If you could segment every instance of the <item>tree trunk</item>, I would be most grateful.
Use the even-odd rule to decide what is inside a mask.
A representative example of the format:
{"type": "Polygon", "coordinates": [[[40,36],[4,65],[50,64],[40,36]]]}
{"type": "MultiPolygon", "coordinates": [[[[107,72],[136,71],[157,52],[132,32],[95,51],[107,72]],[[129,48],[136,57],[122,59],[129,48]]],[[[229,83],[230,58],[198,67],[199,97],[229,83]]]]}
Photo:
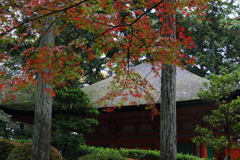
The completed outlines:
{"type": "MultiPolygon", "coordinates": [[[[177,143],[176,136],[177,138],[176,129],[176,68],[174,65],[170,64],[163,64],[163,68],[161,72],[161,96],[160,117],[160,160],[176,160],[177,146],[176,148],[177,143]]],[[[165,34],[164,36],[168,38],[170,38],[174,41],[176,38],[176,25],[174,12],[173,14],[166,13],[166,20],[164,23],[168,24],[168,27],[174,32],[171,34],[165,34]]],[[[175,3],[175,0],[166,0],[166,4],[171,4],[175,3]]],[[[168,9],[171,11],[171,9],[167,8],[168,9]]],[[[171,54],[175,54],[173,53],[168,53],[171,54]]]]}
{"type": "Polygon", "coordinates": [[[163,64],[164,68],[162,69],[161,78],[161,96],[160,117],[160,160],[176,160],[176,130],[176,99],[175,101],[176,93],[176,70],[175,66],[166,64],[163,64]]]}
{"type": "MultiPolygon", "coordinates": [[[[46,73],[50,71],[47,67],[43,69],[42,73],[40,73],[36,74],[36,78],[38,85],[37,84],[36,102],[35,109],[34,122],[33,141],[32,156],[32,160],[49,160],[50,145],[51,133],[52,107],[52,98],[50,94],[46,92],[46,90],[51,93],[52,89],[52,86],[48,85],[46,80],[43,76],[45,72],[46,73]]],[[[48,31],[47,31],[52,21],[53,23],[53,18],[54,17],[50,16],[44,19],[44,23],[47,22],[43,27],[43,31],[47,33],[41,38],[40,42],[39,47],[47,46],[51,43],[52,44],[54,44],[55,40],[54,32],[53,30],[54,26],[52,25],[48,31]]]]}

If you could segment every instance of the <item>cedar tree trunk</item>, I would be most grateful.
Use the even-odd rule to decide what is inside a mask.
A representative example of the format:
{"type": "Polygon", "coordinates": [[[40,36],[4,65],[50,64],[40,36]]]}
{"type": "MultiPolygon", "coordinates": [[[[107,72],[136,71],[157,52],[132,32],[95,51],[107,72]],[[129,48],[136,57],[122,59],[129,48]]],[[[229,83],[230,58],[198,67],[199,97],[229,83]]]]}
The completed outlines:
{"type": "MultiPolygon", "coordinates": [[[[176,132],[176,68],[174,65],[170,64],[163,64],[163,68],[161,72],[161,96],[160,117],[160,160],[176,160],[177,147],[175,146],[177,145],[176,140],[177,135],[176,132]]],[[[163,36],[168,37],[172,40],[176,39],[176,31],[175,20],[174,22],[175,17],[174,12],[172,15],[167,13],[165,23],[169,25],[168,27],[174,32],[171,34],[166,34],[163,36]]],[[[171,4],[175,3],[175,0],[166,0],[166,4],[171,4]]],[[[171,54],[175,54],[173,53],[168,53],[171,54]]]]}
{"type": "MultiPolygon", "coordinates": [[[[36,74],[37,85],[36,102],[35,109],[34,122],[33,141],[32,156],[32,160],[49,160],[50,145],[51,133],[52,107],[52,98],[50,94],[46,92],[46,90],[51,93],[52,89],[52,86],[48,85],[46,80],[43,76],[45,72],[46,73],[50,71],[47,67],[43,69],[42,73],[40,73],[36,74]]],[[[55,40],[54,32],[53,30],[54,26],[52,25],[49,29],[50,23],[54,21],[52,16],[48,16],[48,17],[44,19],[43,30],[43,31],[47,33],[43,35],[40,41],[39,46],[40,47],[47,46],[51,43],[52,44],[54,44],[55,40]]]]}
{"type": "Polygon", "coordinates": [[[161,80],[161,96],[160,117],[160,160],[176,160],[176,130],[176,99],[175,101],[176,93],[176,70],[175,66],[166,64],[163,64],[164,68],[162,69],[161,80]]]}

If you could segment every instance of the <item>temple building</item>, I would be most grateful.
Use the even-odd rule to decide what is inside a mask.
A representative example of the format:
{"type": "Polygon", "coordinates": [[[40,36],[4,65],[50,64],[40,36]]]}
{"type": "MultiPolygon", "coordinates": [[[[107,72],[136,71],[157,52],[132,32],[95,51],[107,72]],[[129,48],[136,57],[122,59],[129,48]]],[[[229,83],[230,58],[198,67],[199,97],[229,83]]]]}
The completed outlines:
{"type": "MultiPolygon", "coordinates": [[[[109,86],[114,77],[111,77],[93,84],[86,87],[82,88],[88,95],[91,100],[98,107],[101,114],[98,117],[99,125],[95,128],[95,132],[85,135],[85,138],[87,145],[91,145],[98,146],[116,148],[128,148],[151,149],[155,149],[160,150],[160,142],[159,138],[160,120],[161,113],[154,115],[151,109],[146,109],[150,102],[137,96],[136,97],[129,95],[127,99],[123,100],[120,95],[104,101],[105,105],[104,106],[98,103],[96,103],[110,91],[109,86]],[[117,107],[120,103],[122,107],[117,107]],[[105,112],[109,110],[112,112],[105,112]]],[[[177,67],[176,84],[176,94],[177,126],[177,152],[185,154],[192,154],[197,156],[210,158],[214,157],[219,160],[218,155],[214,154],[213,149],[209,147],[200,145],[200,146],[195,145],[191,140],[193,137],[199,135],[194,131],[195,125],[206,126],[208,125],[203,122],[203,116],[211,114],[211,110],[216,109],[216,106],[202,101],[197,95],[200,88],[203,88],[203,82],[209,83],[207,80],[191,73],[184,69],[177,67]]],[[[151,90],[151,93],[155,99],[155,107],[159,110],[160,106],[160,90],[161,86],[160,71],[154,70],[151,63],[143,63],[132,68],[134,72],[138,74],[156,90],[151,90]]],[[[0,108],[12,116],[11,121],[18,121],[33,124],[33,116],[34,111],[33,104],[25,104],[21,106],[13,108],[7,108],[1,105],[0,108]]],[[[116,91],[123,93],[127,93],[126,88],[119,86],[116,91]]],[[[142,92],[140,88],[138,92],[142,92]]]]}

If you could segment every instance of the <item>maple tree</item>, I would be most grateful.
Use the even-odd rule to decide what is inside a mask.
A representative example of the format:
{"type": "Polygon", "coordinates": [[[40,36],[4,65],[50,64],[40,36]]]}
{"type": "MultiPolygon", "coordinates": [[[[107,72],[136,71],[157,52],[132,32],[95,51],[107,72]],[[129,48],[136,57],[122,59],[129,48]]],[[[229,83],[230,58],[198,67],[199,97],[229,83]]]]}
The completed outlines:
{"type": "MultiPolygon", "coordinates": [[[[7,0],[2,3],[0,7],[0,41],[2,45],[14,44],[12,48],[6,50],[5,48],[0,50],[0,61],[3,68],[0,73],[3,78],[8,73],[8,67],[4,65],[11,61],[12,57],[11,53],[15,50],[22,48],[23,44],[30,42],[34,44],[26,47],[19,54],[21,58],[20,65],[20,71],[11,78],[6,85],[2,80],[0,88],[3,88],[10,84],[16,86],[25,86],[31,82],[38,85],[44,83],[45,87],[37,89],[37,95],[37,103],[43,101],[41,107],[35,107],[35,111],[39,108],[46,113],[51,114],[51,98],[56,93],[52,90],[52,86],[62,86],[66,85],[66,80],[74,80],[83,72],[81,63],[83,58],[74,51],[77,49],[88,54],[88,58],[85,62],[90,61],[96,57],[102,56],[112,49],[117,48],[106,66],[116,74],[112,84],[112,92],[108,94],[105,98],[117,97],[121,95],[123,100],[129,96],[142,98],[151,104],[155,102],[149,90],[153,89],[147,81],[130,69],[130,66],[139,59],[147,55],[151,55],[151,61],[154,65],[153,70],[160,70],[162,67],[161,63],[177,66],[183,66],[182,61],[192,64],[194,59],[183,54],[182,49],[186,47],[190,48],[194,47],[191,36],[184,33],[184,28],[180,26],[176,25],[177,37],[176,39],[163,35],[171,35],[176,33],[168,24],[175,20],[173,16],[166,22],[165,16],[175,15],[177,11],[182,11],[183,16],[189,16],[189,14],[204,14],[207,2],[199,0],[195,1],[189,0],[174,2],[170,5],[161,0],[114,0],[93,0],[71,1],[63,0],[60,2],[56,0],[33,0],[29,1],[25,0],[7,0]],[[67,44],[55,44],[53,36],[51,40],[46,40],[50,34],[57,36],[69,25],[73,25],[79,29],[88,33],[92,33],[93,37],[89,39],[81,36],[75,38],[67,44]],[[120,86],[129,89],[129,93],[119,92],[115,92],[120,86]],[[48,107],[44,105],[45,99],[38,95],[45,95],[49,98],[48,107]],[[151,20],[150,13],[157,17],[157,21],[151,20]],[[24,28],[23,32],[17,32],[19,28],[24,28]],[[48,20],[49,17],[55,17],[55,20],[48,20]]],[[[35,116],[35,126],[38,123],[39,117],[35,116]]],[[[51,123],[45,124],[49,131],[51,123]]],[[[34,133],[35,137],[39,132],[37,128],[34,133]]],[[[7,98],[13,97],[12,93],[7,98]]],[[[36,151],[34,144],[32,149],[36,151]]],[[[45,160],[49,158],[41,157],[45,160]]]]}

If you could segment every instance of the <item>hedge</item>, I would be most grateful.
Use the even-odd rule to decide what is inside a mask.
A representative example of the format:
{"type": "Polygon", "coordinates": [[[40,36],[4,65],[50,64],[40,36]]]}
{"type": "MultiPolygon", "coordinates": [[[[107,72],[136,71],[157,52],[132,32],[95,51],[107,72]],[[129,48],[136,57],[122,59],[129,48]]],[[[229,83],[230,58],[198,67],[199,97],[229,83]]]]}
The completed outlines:
{"type": "MultiPolygon", "coordinates": [[[[97,147],[92,146],[88,146],[84,145],[86,146],[80,146],[80,149],[82,156],[90,154],[95,154],[97,157],[97,155],[114,154],[121,153],[119,154],[123,157],[131,158],[141,160],[159,160],[160,158],[160,151],[154,150],[133,149],[126,149],[122,148],[118,150],[109,148],[97,147]]],[[[177,153],[177,160],[204,160],[204,158],[201,158],[191,155],[179,153],[177,153]]]]}

